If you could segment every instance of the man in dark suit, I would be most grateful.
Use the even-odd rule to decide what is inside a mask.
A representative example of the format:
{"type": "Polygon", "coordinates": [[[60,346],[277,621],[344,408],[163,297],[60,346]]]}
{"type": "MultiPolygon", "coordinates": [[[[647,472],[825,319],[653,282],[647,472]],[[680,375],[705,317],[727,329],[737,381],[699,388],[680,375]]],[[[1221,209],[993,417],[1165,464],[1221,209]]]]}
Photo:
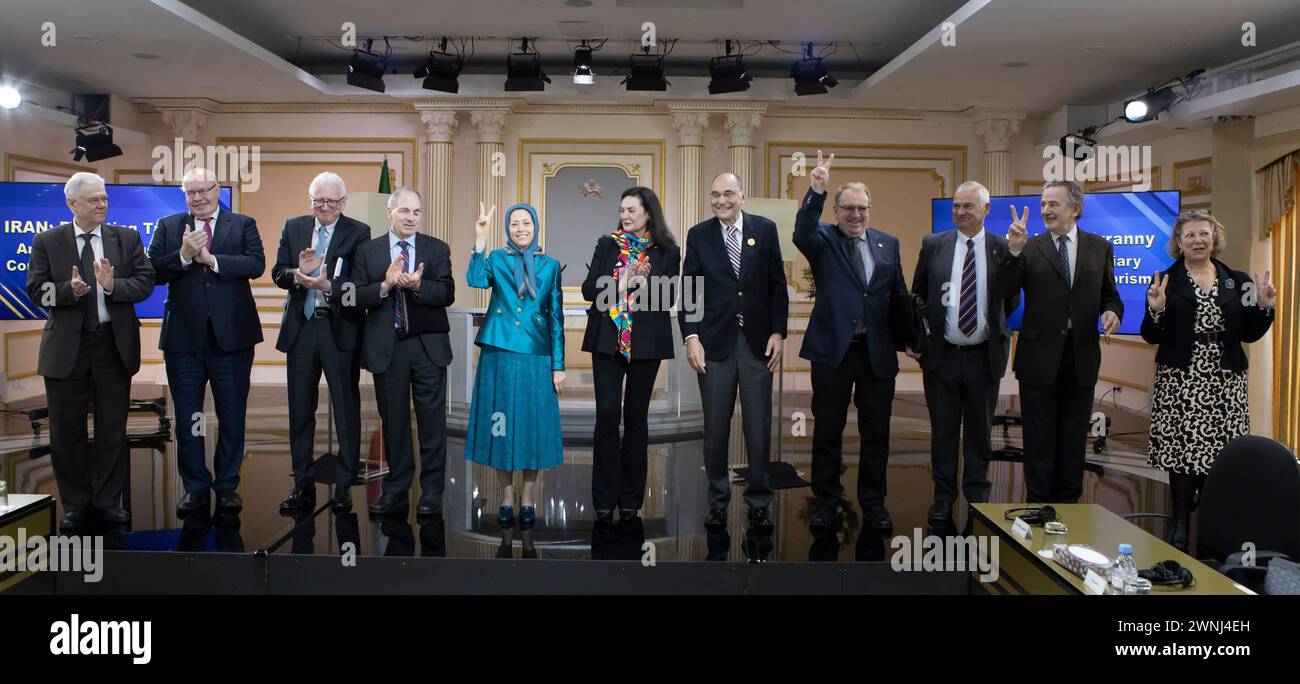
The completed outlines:
{"type": "Polygon", "coordinates": [[[1100,237],[1080,230],[1075,223],[1082,216],[1083,194],[1081,187],[1072,181],[1056,181],[1045,184],[1039,210],[1048,231],[1029,238],[1027,233],[1028,207],[1020,216],[1012,206],[1013,222],[1007,233],[1008,249],[999,272],[999,287],[1005,297],[1024,289],[1025,309],[1013,367],[1019,381],[1024,428],[1024,467],[1029,501],[1041,503],[1074,503],[1081,497],[1088,427],[1100,362],[1098,316],[1107,338],[1119,327],[1124,306],[1115,286],[1112,243],[1100,237]]]}
{"type": "Polygon", "coordinates": [[[971,180],[959,186],[952,201],[955,229],[924,237],[911,290],[925,299],[930,335],[925,353],[919,356],[931,426],[931,460],[935,491],[927,520],[936,529],[952,528],[952,506],[957,497],[958,449],[962,443],[962,491],[968,503],[987,503],[990,487],[986,472],[991,454],[991,421],[1001,377],[1005,374],[1011,340],[1005,317],[1018,306],[1018,292],[1013,298],[999,298],[996,288],[998,267],[1007,250],[1006,238],[984,231],[984,220],[989,210],[989,193],[984,186],[971,180]]]}
{"type": "Polygon", "coordinates": [[[314,507],[316,496],[313,463],[319,380],[323,370],[327,380],[339,442],[333,507],[345,511],[352,506],[350,490],[358,472],[360,441],[359,355],[358,334],[364,322],[364,309],[342,306],[343,284],[350,275],[357,247],[370,240],[370,226],[341,214],[346,204],[346,186],[339,175],[328,172],[318,175],[308,187],[312,214],[286,220],[272,273],[276,285],[289,291],[276,348],[286,354],[291,456],[295,486],[279,509],[289,511],[314,507]]]}
{"type": "Polygon", "coordinates": [[[797,215],[794,242],[811,264],[817,294],[800,355],[812,363],[814,429],[812,467],[814,507],[809,519],[810,527],[823,529],[831,525],[844,490],[840,479],[842,439],[850,399],[856,408],[860,440],[858,499],[869,525],[881,532],[892,530],[892,520],[884,505],[891,408],[899,366],[891,313],[897,299],[909,296],[902,272],[898,239],[869,226],[870,193],[862,183],[845,183],[834,194],[836,224],[820,223],[833,155],[823,161],[819,150],[817,167],[810,174],[811,186],[797,215]]]}
{"type": "Polygon", "coordinates": [[[355,305],[367,310],[362,347],[364,368],[373,373],[390,471],[383,480],[382,495],[368,506],[371,514],[381,515],[406,512],[414,470],[411,435],[410,406],[414,402],[420,447],[420,496],[417,515],[440,515],[445,484],[447,368],[452,360],[446,308],[455,301],[449,246],[440,240],[417,232],[422,220],[422,200],[416,189],[399,188],[388,200],[389,232],[358,247],[354,269],[355,305]]]}
{"type": "Polygon", "coordinates": [[[237,490],[244,451],[245,419],[255,345],[263,340],[261,325],[249,282],[265,272],[265,255],[254,218],[219,209],[219,185],[211,171],[196,168],[183,176],[182,185],[189,211],[159,219],[148,252],[160,283],[170,286],[159,344],[162,350],[175,411],[178,467],[186,492],[177,505],[178,516],[209,506],[209,489],[216,492],[218,509],[236,510],[243,507],[237,490]],[[218,439],[214,454],[215,475],[206,468],[204,441],[207,431],[204,410],[205,387],[211,385],[218,424],[218,439]]]}
{"type": "Polygon", "coordinates": [[[746,197],[740,180],[734,173],[720,173],[713,181],[709,201],[715,216],[696,225],[688,233],[683,279],[692,279],[679,312],[679,325],[686,344],[688,361],[698,375],[704,414],[704,461],[708,481],[710,510],[705,521],[706,527],[725,527],[730,493],[727,458],[731,418],[739,388],[747,454],[750,470],[745,495],[751,526],[767,529],[773,526],[768,510],[773,496],[768,481],[767,464],[770,458],[772,374],[779,367],[787,325],[788,297],[777,228],[770,219],[740,211],[746,197]]]}
{"type": "Polygon", "coordinates": [[[91,508],[105,521],[118,524],[129,522],[131,515],[116,502],[126,483],[127,460],[126,423],[131,378],[140,366],[139,324],[133,304],[147,298],[153,289],[154,271],[145,254],[139,234],[132,229],[104,224],[109,204],[103,179],[94,173],[74,173],[65,186],[65,200],[74,220],[33,237],[26,289],[31,300],[50,313],[39,346],[37,371],[45,380],[50,423],[50,457],[64,512],[60,527],[66,530],[82,527],[91,508]],[[95,426],[93,452],[87,438],[86,415],[93,401],[95,426]]]}

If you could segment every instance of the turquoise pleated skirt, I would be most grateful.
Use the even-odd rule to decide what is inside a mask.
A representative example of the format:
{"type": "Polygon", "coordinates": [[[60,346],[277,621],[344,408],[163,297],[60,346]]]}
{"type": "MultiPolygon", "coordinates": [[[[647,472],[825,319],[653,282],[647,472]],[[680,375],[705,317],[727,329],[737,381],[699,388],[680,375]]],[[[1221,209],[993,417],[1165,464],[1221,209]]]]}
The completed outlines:
{"type": "Polygon", "coordinates": [[[558,397],[553,388],[550,356],[520,353],[484,345],[481,349],[475,379],[465,452],[466,459],[503,471],[542,470],[559,465],[564,460],[558,397]]]}

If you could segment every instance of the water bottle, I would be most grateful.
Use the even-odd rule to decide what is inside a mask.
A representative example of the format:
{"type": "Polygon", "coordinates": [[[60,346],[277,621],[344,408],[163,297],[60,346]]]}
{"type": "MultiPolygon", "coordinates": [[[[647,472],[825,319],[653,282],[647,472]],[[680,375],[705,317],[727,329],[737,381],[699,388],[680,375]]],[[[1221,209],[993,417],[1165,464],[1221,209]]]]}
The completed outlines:
{"type": "Polygon", "coordinates": [[[1122,593],[1126,579],[1137,577],[1138,571],[1136,562],[1131,554],[1132,549],[1130,544],[1122,543],[1118,545],[1118,555],[1114,562],[1110,575],[1110,583],[1117,593],[1122,593]]]}

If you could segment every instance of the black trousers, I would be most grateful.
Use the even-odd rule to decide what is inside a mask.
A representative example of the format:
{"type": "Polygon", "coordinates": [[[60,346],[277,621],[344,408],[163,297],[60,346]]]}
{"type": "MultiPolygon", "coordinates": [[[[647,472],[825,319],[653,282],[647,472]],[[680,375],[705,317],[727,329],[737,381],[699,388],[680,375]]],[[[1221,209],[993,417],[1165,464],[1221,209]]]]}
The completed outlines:
{"type": "Polygon", "coordinates": [[[323,371],[327,381],[338,442],[338,468],[334,480],[339,487],[346,489],[355,482],[359,461],[360,427],[359,366],[356,350],[341,350],[337,348],[328,318],[315,318],[306,320],[287,356],[287,384],[289,412],[291,457],[296,488],[308,488],[314,483],[313,463],[316,439],[316,413],[319,395],[319,382],[323,371]]]}
{"type": "Polygon", "coordinates": [[[50,458],[64,511],[112,508],[125,485],[129,454],[126,443],[126,423],[130,394],[130,379],[118,351],[110,328],[96,332],[82,331],[77,359],[70,374],[65,379],[45,378],[50,424],[50,458]],[[94,445],[88,444],[87,415],[91,400],[94,404],[94,445]]]}
{"type": "Polygon", "coordinates": [[[991,486],[987,474],[991,451],[991,419],[998,394],[998,381],[992,378],[986,345],[964,350],[944,342],[944,350],[935,369],[923,373],[924,389],[931,426],[931,462],[934,485],[933,501],[952,505],[957,498],[958,452],[960,445],[962,454],[961,492],[969,503],[987,503],[991,486]]]}
{"type": "Polygon", "coordinates": [[[812,409],[815,418],[813,441],[812,468],[812,485],[816,506],[835,507],[843,496],[844,491],[840,476],[842,461],[842,440],[850,400],[856,408],[860,442],[857,498],[864,510],[871,505],[883,505],[886,494],[886,474],[889,446],[889,427],[895,388],[895,378],[878,378],[873,375],[865,344],[855,340],[849,347],[844,360],[838,368],[813,362],[811,376],[813,392],[812,409]]]}
{"type": "Polygon", "coordinates": [[[446,453],[446,369],[433,363],[418,335],[395,340],[390,365],[384,373],[375,375],[376,393],[384,393],[380,407],[385,449],[389,463],[389,471],[382,483],[383,493],[407,494],[414,478],[410,405],[414,404],[419,439],[421,499],[441,503],[445,485],[446,453]]]}
{"type": "MultiPolygon", "coordinates": [[[[1066,338],[1056,382],[1051,385],[1020,384],[1024,441],[1024,470],[1029,503],[1076,503],[1082,494],[1088,430],[1096,385],[1080,386],[1077,381],[1072,339],[1066,338]]],[[[1029,348],[1019,353],[1032,353],[1029,348]]]]}
{"type": "Polygon", "coordinates": [[[647,477],[648,412],[654,384],[661,361],[652,359],[625,361],[621,355],[593,353],[593,374],[596,405],[596,418],[594,431],[592,496],[594,510],[611,510],[615,508],[639,510],[643,504],[647,477]],[[620,438],[620,418],[624,429],[620,438]]]}

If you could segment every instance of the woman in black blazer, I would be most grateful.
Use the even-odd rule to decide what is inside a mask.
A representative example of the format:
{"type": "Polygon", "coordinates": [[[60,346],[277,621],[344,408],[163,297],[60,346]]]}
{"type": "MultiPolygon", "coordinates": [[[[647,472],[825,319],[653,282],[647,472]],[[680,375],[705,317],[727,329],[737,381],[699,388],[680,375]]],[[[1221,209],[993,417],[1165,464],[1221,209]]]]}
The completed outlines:
{"type": "Polygon", "coordinates": [[[667,226],[660,202],[652,189],[634,186],[623,193],[620,201],[618,229],[599,238],[581,292],[591,303],[582,349],[591,353],[597,412],[594,432],[592,497],[597,523],[611,523],[614,507],[619,508],[621,521],[638,517],[646,487],[649,404],[661,360],[675,356],[670,314],[677,295],[681,252],[667,226]],[[620,441],[620,416],[624,426],[620,441]]]}
{"type": "Polygon", "coordinates": [[[1241,344],[1259,340],[1273,324],[1276,291],[1268,271],[1262,280],[1228,268],[1216,258],[1224,246],[1225,228],[1207,211],[1181,213],[1176,222],[1168,249],[1177,262],[1153,280],[1147,294],[1147,308],[1141,330],[1142,337],[1150,344],[1158,344],[1156,381],[1152,391],[1149,465],[1169,471],[1173,522],[1169,532],[1169,544],[1186,551],[1190,516],[1197,495],[1217,453],[1232,439],[1250,432],[1246,370],[1247,358],[1241,344]]]}

